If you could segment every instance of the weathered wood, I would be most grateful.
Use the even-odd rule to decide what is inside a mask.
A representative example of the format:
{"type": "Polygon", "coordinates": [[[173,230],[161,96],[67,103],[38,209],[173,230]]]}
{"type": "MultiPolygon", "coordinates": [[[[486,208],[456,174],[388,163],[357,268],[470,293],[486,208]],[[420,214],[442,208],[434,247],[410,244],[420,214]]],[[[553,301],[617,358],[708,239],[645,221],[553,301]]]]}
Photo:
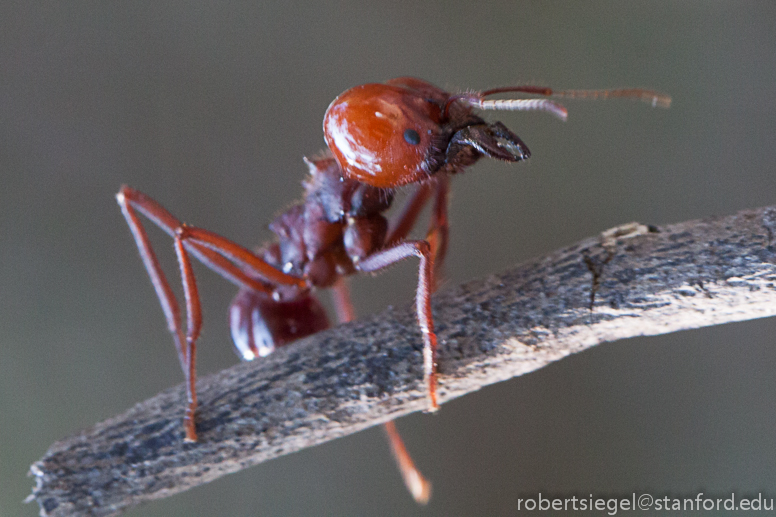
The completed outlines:
{"type": "MultiPolygon", "coordinates": [[[[241,364],[199,380],[198,443],[183,443],[182,417],[186,399],[182,384],[133,407],[129,411],[55,444],[30,468],[37,485],[29,499],[39,502],[42,516],[109,515],[147,500],[165,497],[278,456],[340,437],[427,407],[422,379],[421,337],[411,308],[404,308],[322,332],[253,363],[241,364]]],[[[623,226],[508,271],[434,295],[434,312],[440,340],[439,363],[441,404],[490,384],[532,371],[560,358],[600,343],[640,335],[649,335],[776,315],[776,206],[726,216],[657,228],[634,224],[623,226]]]]}

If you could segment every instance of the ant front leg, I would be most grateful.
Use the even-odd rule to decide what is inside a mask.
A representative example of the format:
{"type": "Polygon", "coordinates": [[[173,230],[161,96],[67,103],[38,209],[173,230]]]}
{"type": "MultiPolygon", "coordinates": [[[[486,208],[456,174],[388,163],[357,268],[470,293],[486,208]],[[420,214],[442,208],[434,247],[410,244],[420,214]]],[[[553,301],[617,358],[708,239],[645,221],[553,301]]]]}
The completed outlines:
{"type": "Polygon", "coordinates": [[[184,225],[153,199],[124,185],[116,197],[131,230],[142,259],[160,302],[172,336],[186,380],[188,404],[184,421],[187,441],[197,441],[194,418],[197,406],[196,385],[196,343],[202,324],[201,305],[189,254],[193,255],[210,268],[237,285],[250,290],[271,295],[276,286],[291,286],[303,290],[308,288],[306,281],[279,271],[248,250],[211,232],[184,225]],[[139,211],[164,231],[173,237],[181,275],[187,312],[187,328],[185,343],[180,321],[180,312],[177,301],[163,272],[138,215],[139,211]]]}
{"type": "Polygon", "coordinates": [[[447,251],[449,235],[448,204],[449,204],[449,179],[447,175],[442,175],[437,180],[436,190],[430,227],[426,239],[431,244],[432,252],[434,259],[434,280],[431,288],[434,293],[437,289],[442,279],[442,268],[447,251]]]}
{"type": "Polygon", "coordinates": [[[402,208],[401,212],[394,217],[390,222],[386,245],[393,245],[405,239],[414,227],[421,212],[431,196],[433,185],[431,181],[420,183],[402,208]]]}
{"type": "Polygon", "coordinates": [[[424,344],[424,376],[427,386],[429,401],[428,411],[436,411],[438,408],[436,388],[437,384],[436,373],[436,359],[437,339],[434,329],[433,316],[431,308],[431,294],[433,285],[434,259],[431,246],[426,240],[410,240],[401,242],[390,247],[377,252],[359,261],[356,266],[359,271],[368,272],[374,272],[412,256],[420,258],[418,283],[416,294],[416,310],[419,326],[423,336],[424,344]]]}
{"type": "Polygon", "coordinates": [[[396,218],[392,220],[386,241],[387,245],[394,245],[404,240],[413,228],[422,210],[433,194],[434,201],[429,228],[425,239],[431,246],[435,267],[434,283],[431,290],[435,292],[442,276],[442,269],[448,246],[449,226],[448,212],[449,196],[449,177],[445,175],[440,175],[431,180],[419,185],[396,218]]]}

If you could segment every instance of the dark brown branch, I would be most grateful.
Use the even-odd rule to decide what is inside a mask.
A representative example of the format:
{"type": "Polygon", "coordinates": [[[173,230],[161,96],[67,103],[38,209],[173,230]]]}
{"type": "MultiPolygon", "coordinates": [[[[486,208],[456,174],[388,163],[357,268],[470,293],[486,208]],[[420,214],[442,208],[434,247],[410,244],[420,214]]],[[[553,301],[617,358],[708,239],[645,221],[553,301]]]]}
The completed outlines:
{"type": "MultiPolygon", "coordinates": [[[[421,338],[412,309],[391,310],[372,318],[315,335],[254,363],[241,364],[200,380],[199,443],[184,443],[181,421],[185,404],[184,386],[172,388],[114,418],[57,443],[30,470],[38,482],[31,497],[41,505],[41,515],[109,515],[147,500],[165,497],[275,457],[339,437],[427,407],[422,377],[421,338]]],[[[440,403],[490,384],[532,371],[570,354],[607,341],[776,315],[776,206],[724,217],[654,228],[634,224],[622,226],[506,272],[434,295],[434,312],[439,334],[440,403]]]]}

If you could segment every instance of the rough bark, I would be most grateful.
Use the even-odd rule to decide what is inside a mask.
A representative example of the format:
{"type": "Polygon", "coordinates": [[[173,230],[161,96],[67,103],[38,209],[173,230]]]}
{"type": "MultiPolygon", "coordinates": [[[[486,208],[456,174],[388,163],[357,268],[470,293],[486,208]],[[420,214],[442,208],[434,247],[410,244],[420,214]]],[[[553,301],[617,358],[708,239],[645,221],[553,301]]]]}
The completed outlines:
{"type": "MultiPolygon", "coordinates": [[[[411,306],[316,334],[257,362],[241,364],[199,380],[198,443],[184,443],[182,421],[185,398],[183,384],[168,390],[111,419],[53,445],[30,469],[37,485],[29,499],[39,502],[42,515],[109,515],[148,500],[165,497],[275,457],[315,445],[426,408],[425,388],[422,382],[422,341],[411,306]]],[[[549,363],[603,342],[776,315],[776,207],[767,207],[730,216],[682,223],[659,228],[628,224],[496,275],[435,294],[433,307],[439,339],[440,403],[445,402],[490,384],[535,370],[549,363]]]]}

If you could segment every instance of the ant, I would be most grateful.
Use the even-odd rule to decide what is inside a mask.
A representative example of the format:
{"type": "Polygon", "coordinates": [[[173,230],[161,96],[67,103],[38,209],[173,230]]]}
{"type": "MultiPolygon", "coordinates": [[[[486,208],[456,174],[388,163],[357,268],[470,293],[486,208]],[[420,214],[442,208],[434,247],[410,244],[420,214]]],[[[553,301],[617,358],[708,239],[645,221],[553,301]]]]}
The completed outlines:
{"type": "MultiPolygon", "coordinates": [[[[275,218],[268,227],[278,238],[254,253],[212,232],[180,222],[155,200],[125,185],[116,196],[163,309],[186,380],[188,403],[184,416],[185,441],[196,442],[196,343],[202,324],[201,306],[191,262],[191,255],[240,288],[228,311],[233,343],[241,359],[248,361],[268,355],[276,348],[330,327],[326,312],[313,293],[320,288],[332,288],[335,307],[340,323],[354,319],[354,311],[344,277],[361,272],[374,272],[412,256],[420,259],[415,307],[423,341],[423,368],[429,411],[438,410],[436,347],[431,298],[447,248],[449,225],[447,216],[449,180],[484,156],[514,163],[531,157],[527,144],[500,122],[488,123],[473,110],[541,110],[565,120],[568,110],[547,97],[584,98],[634,97],[667,108],[671,98],[649,90],[554,90],[533,86],[506,87],[467,93],[449,93],[422,80],[404,77],[377,84],[365,84],[345,91],[332,102],[325,113],[323,126],[328,152],[314,159],[304,159],[309,169],[302,200],[275,218]],[[187,319],[184,335],[178,304],[137,214],[141,213],[172,237],[182,279],[187,319]],[[397,187],[418,185],[391,225],[383,214],[391,206],[397,187]],[[423,208],[433,198],[430,226],[425,239],[407,239],[423,208]],[[543,98],[496,100],[487,98],[500,93],[534,94],[543,98]]],[[[431,487],[414,466],[392,422],[385,427],[404,481],[417,501],[427,502],[431,487]]]]}

